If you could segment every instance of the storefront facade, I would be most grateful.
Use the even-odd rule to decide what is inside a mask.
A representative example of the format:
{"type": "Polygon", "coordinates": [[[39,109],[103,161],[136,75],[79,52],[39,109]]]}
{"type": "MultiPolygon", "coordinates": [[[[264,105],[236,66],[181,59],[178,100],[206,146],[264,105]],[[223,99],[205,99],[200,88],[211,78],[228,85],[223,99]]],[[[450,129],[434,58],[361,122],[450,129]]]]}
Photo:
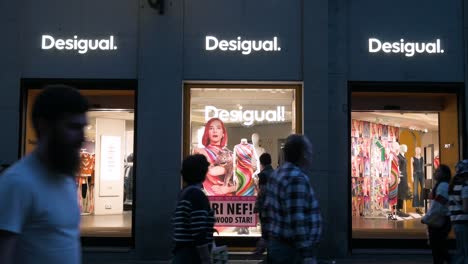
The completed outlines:
{"type": "MultiPolygon", "coordinates": [[[[356,244],[353,235],[351,186],[350,137],[353,107],[361,111],[382,110],[368,105],[358,109],[352,98],[356,92],[366,92],[380,98],[377,92],[402,93],[453,93],[457,102],[454,116],[458,124],[451,137],[457,142],[440,141],[439,145],[452,144],[446,150],[452,159],[462,158],[466,135],[465,80],[467,75],[464,36],[466,32],[465,8],[461,1],[447,3],[439,1],[394,2],[387,9],[371,1],[242,1],[164,1],[163,10],[153,8],[150,1],[136,1],[82,1],[75,3],[36,2],[12,3],[1,9],[1,23],[5,37],[1,45],[0,77],[2,85],[2,105],[0,112],[3,121],[2,148],[0,152],[0,162],[10,164],[23,155],[29,141],[27,119],[28,99],[41,84],[63,82],[77,86],[94,101],[95,118],[101,118],[104,110],[120,109],[119,118],[125,119],[122,130],[131,146],[134,156],[134,190],[129,230],[126,236],[127,250],[116,247],[111,235],[92,235],[84,253],[86,260],[113,259],[163,260],[171,258],[171,217],[182,182],[178,174],[181,158],[197,146],[195,127],[201,127],[207,120],[207,109],[222,117],[222,110],[233,110],[216,105],[229,96],[247,102],[238,109],[245,118],[245,110],[271,112],[271,123],[257,124],[255,118],[236,122],[224,115],[233,144],[255,133],[265,136],[262,146],[275,154],[278,161],[280,140],[289,132],[305,133],[315,145],[311,181],[321,205],[324,219],[324,235],[320,251],[324,258],[348,255],[356,244]],[[280,126],[284,134],[267,137],[267,132],[280,126]],[[105,237],[97,243],[91,238],[105,237]]],[[[242,247],[242,237],[226,241],[242,247]]],[[[113,201],[105,201],[102,205],[106,210],[114,207],[113,201]]],[[[420,112],[436,109],[407,109],[420,112]]],[[[246,246],[251,246],[251,240],[245,238],[246,246]]]]}

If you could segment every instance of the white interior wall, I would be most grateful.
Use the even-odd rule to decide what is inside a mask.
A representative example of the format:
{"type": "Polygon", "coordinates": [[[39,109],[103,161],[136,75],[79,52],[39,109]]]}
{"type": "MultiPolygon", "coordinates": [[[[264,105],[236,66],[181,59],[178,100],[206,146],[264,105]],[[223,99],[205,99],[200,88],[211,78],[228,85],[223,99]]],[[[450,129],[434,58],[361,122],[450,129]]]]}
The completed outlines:
{"type": "Polygon", "coordinates": [[[427,133],[423,134],[423,135],[421,138],[422,147],[428,146],[430,144],[434,144],[434,151],[439,151],[439,131],[430,131],[427,133]]]}

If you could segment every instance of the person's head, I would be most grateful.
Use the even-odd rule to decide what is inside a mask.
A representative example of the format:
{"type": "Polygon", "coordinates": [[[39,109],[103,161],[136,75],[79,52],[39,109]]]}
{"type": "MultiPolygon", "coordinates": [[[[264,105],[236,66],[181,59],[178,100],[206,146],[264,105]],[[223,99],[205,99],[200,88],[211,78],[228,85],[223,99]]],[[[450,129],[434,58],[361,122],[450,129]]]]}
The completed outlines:
{"type": "Polygon", "coordinates": [[[223,122],[218,118],[212,118],[206,123],[204,133],[202,139],[202,143],[204,146],[213,145],[224,147],[227,145],[227,138],[228,140],[226,129],[223,122]]]}
{"type": "Polygon", "coordinates": [[[190,185],[195,184],[202,183],[205,179],[207,171],[208,173],[208,168],[210,164],[207,160],[205,156],[201,154],[194,154],[196,155],[191,155],[184,159],[182,163],[181,173],[184,181],[185,182],[190,185]]]}
{"type": "Polygon", "coordinates": [[[444,164],[442,164],[436,169],[435,174],[435,176],[434,177],[437,182],[449,182],[451,178],[451,172],[450,167],[444,164]]]}
{"type": "Polygon", "coordinates": [[[312,154],[312,149],[311,144],[307,137],[303,135],[294,134],[287,137],[283,150],[284,152],[284,160],[288,162],[292,163],[298,166],[303,167],[310,165],[310,161],[312,154]]]}
{"type": "Polygon", "coordinates": [[[262,168],[267,167],[265,166],[271,165],[272,161],[271,159],[271,155],[270,154],[265,152],[266,153],[261,154],[259,158],[260,164],[262,168]]]}
{"type": "Polygon", "coordinates": [[[37,97],[32,108],[32,121],[38,140],[38,146],[40,154],[46,159],[48,166],[61,173],[72,175],[77,171],[79,164],[79,152],[84,140],[84,128],[87,124],[86,113],[89,107],[88,102],[85,97],[80,94],[78,90],[66,85],[50,85],[45,87],[37,97]]]}

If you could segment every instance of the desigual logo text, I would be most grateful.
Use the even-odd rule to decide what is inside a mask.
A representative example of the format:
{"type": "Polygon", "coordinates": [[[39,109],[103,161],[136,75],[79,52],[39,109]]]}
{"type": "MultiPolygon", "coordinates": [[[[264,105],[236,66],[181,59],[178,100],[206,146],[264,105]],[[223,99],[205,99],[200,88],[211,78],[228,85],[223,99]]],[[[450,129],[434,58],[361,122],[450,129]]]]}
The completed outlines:
{"type": "Polygon", "coordinates": [[[444,49],[442,49],[441,40],[437,39],[433,42],[406,42],[405,39],[402,39],[398,42],[384,42],[376,38],[369,38],[369,53],[376,53],[380,52],[398,54],[403,54],[407,57],[412,57],[416,54],[440,54],[444,53],[444,49]]]}
{"type": "Polygon", "coordinates": [[[67,39],[54,38],[53,36],[47,35],[42,35],[41,46],[42,50],[49,50],[51,49],[77,51],[80,54],[84,54],[91,50],[99,50],[104,51],[113,50],[117,50],[117,45],[115,45],[114,38],[112,35],[105,39],[82,39],[75,35],[73,38],[67,39]]]}
{"type": "Polygon", "coordinates": [[[218,49],[221,51],[241,52],[244,55],[248,55],[254,52],[262,51],[269,52],[281,51],[281,47],[279,47],[278,42],[278,38],[274,37],[270,40],[244,40],[240,35],[237,39],[229,40],[220,40],[213,36],[206,36],[205,41],[205,51],[213,51],[218,49]]]}

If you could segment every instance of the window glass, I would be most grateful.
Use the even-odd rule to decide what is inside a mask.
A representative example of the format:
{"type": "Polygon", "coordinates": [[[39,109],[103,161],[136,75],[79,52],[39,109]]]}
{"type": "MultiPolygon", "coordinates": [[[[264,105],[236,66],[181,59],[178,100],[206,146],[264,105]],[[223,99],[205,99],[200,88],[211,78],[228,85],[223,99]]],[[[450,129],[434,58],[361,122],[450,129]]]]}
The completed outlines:
{"type": "MultiPolygon", "coordinates": [[[[431,205],[431,193],[436,183],[434,176],[435,170],[443,163],[449,165],[453,171],[453,166],[458,158],[458,151],[455,145],[451,148],[440,144],[443,139],[457,144],[457,132],[450,127],[441,125],[456,123],[456,97],[452,95],[434,95],[426,96],[410,95],[414,97],[411,107],[420,111],[409,110],[403,111],[352,111],[351,116],[351,185],[352,227],[354,239],[427,239],[427,226],[421,223],[421,219],[428,211],[431,205]]],[[[404,101],[405,96],[391,98],[394,104],[406,108],[404,101]]],[[[366,108],[356,95],[353,99],[356,107],[366,108]]],[[[367,97],[365,102],[376,101],[377,99],[369,101],[367,97]]],[[[385,99],[384,95],[380,99],[385,99]]]]}
{"type": "MultiPolygon", "coordinates": [[[[133,165],[135,161],[133,156],[134,142],[134,106],[135,98],[133,90],[81,90],[80,92],[89,100],[91,108],[87,114],[88,124],[85,128],[85,141],[82,147],[80,155],[81,159],[80,168],[76,175],[77,197],[82,217],[81,222],[81,236],[86,237],[132,237],[132,219],[134,188],[134,175],[133,165]]],[[[30,113],[34,100],[41,90],[29,89],[27,98],[25,136],[23,153],[27,154],[34,150],[36,143],[36,136],[32,125],[30,113]]]]}
{"type": "Polygon", "coordinates": [[[296,132],[296,88],[288,88],[264,87],[258,88],[245,86],[233,87],[197,87],[193,86],[189,88],[190,98],[190,119],[188,153],[200,153],[206,156],[211,165],[207,174],[207,178],[203,184],[204,190],[209,198],[216,215],[216,228],[221,236],[260,236],[260,226],[257,215],[253,212],[255,199],[258,192],[258,174],[261,170],[259,158],[264,152],[271,155],[273,168],[277,167],[281,162],[282,157],[281,153],[282,145],[286,137],[292,133],[296,132]]]}

